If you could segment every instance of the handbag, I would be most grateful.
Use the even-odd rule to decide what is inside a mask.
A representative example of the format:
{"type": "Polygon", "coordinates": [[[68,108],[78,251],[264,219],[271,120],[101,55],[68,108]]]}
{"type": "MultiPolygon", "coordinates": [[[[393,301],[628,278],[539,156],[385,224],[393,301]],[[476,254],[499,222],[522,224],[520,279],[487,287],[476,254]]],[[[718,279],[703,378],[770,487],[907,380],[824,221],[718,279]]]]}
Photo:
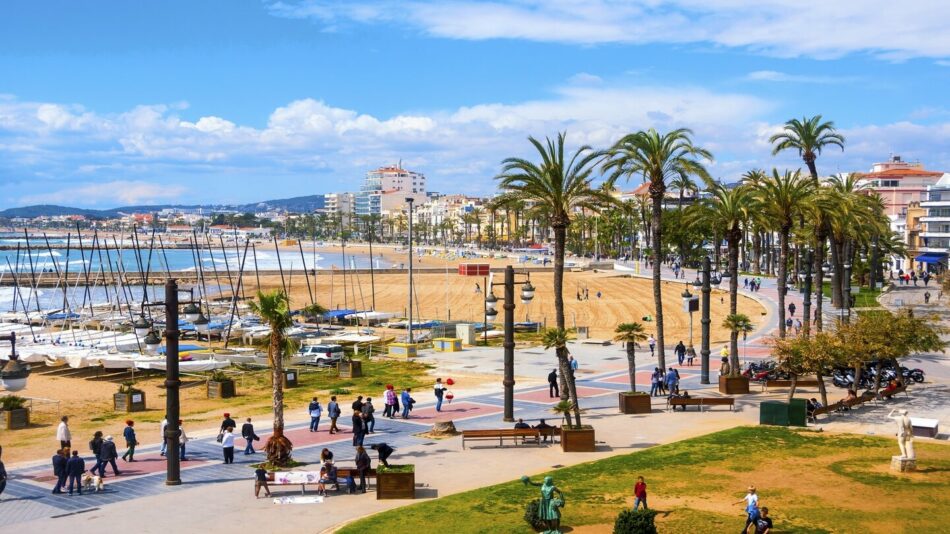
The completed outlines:
{"type": "Polygon", "coordinates": [[[222,443],[223,439],[223,432],[221,432],[217,435],[216,440],[216,442],[221,443],[222,443]]]}

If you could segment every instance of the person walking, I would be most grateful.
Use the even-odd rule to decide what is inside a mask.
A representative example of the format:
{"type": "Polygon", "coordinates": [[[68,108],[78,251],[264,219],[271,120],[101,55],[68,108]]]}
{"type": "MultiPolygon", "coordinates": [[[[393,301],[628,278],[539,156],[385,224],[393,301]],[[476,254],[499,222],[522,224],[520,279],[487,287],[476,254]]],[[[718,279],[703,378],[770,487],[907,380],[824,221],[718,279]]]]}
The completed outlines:
{"type": "Polygon", "coordinates": [[[402,419],[409,419],[409,413],[411,410],[411,405],[412,401],[411,396],[411,388],[405,388],[401,394],[402,410],[402,419]]]}
{"type": "Polygon", "coordinates": [[[361,444],[357,448],[355,461],[360,480],[359,485],[359,489],[361,493],[366,493],[366,477],[371,468],[371,459],[361,444]]]}
{"type": "Polygon", "coordinates": [[[255,497],[259,499],[260,497],[260,490],[263,488],[265,491],[265,496],[270,497],[271,495],[268,484],[267,475],[267,471],[260,465],[255,471],[255,497]]]}
{"type": "Polygon", "coordinates": [[[366,433],[374,433],[375,421],[375,415],[374,417],[375,408],[372,403],[372,399],[369,397],[367,397],[366,401],[363,405],[361,413],[366,424],[366,433]]]}
{"type": "Polygon", "coordinates": [[[644,511],[647,509],[647,487],[643,476],[638,476],[637,481],[634,487],[634,505],[633,510],[636,511],[642,503],[644,511]]]}
{"type": "Polygon", "coordinates": [[[362,444],[365,434],[365,422],[362,417],[362,413],[359,411],[354,411],[352,418],[352,427],[353,439],[352,443],[354,447],[362,444]]]}
{"type": "Polygon", "coordinates": [[[220,426],[220,431],[222,432],[228,427],[232,428],[236,428],[236,423],[231,417],[230,413],[223,413],[223,419],[220,426]]]}
{"type": "Polygon", "coordinates": [[[573,376],[579,368],[579,362],[572,356],[574,355],[569,355],[568,360],[569,368],[571,372],[573,376]]]}
{"type": "Polygon", "coordinates": [[[687,363],[688,366],[692,366],[694,363],[694,358],[696,357],[696,353],[694,348],[691,344],[687,349],[686,353],[687,363]]]}
{"type": "Polygon", "coordinates": [[[226,427],[224,431],[221,442],[222,450],[223,450],[224,464],[233,464],[234,460],[234,446],[235,436],[233,432],[234,428],[232,427],[226,427]]]}
{"type": "Polygon", "coordinates": [[[360,394],[352,404],[352,409],[355,411],[361,411],[362,409],[363,400],[363,396],[361,395],[360,394]]]}
{"type": "Polygon", "coordinates": [[[674,348],[674,352],[677,357],[679,365],[682,366],[685,360],[686,348],[681,339],[674,348]]]}
{"type": "Polygon", "coordinates": [[[134,428],[134,421],[130,420],[127,420],[125,429],[123,431],[123,436],[126,442],[127,450],[122,456],[123,461],[134,462],[134,456],[135,448],[138,444],[134,428]]]}
{"type": "Polygon", "coordinates": [[[104,472],[102,471],[103,465],[101,458],[102,443],[104,442],[103,437],[103,433],[100,431],[96,431],[93,438],[89,443],[89,447],[95,458],[95,463],[93,467],[90,471],[91,474],[105,477],[104,476],[104,472]]]}
{"type": "Polygon", "coordinates": [[[395,414],[396,395],[392,385],[388,384],[384,392],[384,409],[383,416],[392,419],[395,414]]]}
{"type": "Polygon", "coordinates": [[[800,336],[802,327],[802,323],[800,319],[796,318],[795,320],[794,327],[796,336],[800,336]]]}
{"type": "Polygon", "coordinates": [[[118,458],[117,448],[112,436],[110,435],[105,437],[105,438],[101,445],[101,458],[99,466],[100,476],[105,479],[105,468],[107,464],[112,466],[114,476],[118,476],[122,474],[118,469],[116,461],[118,458]]]}
{"type": "Polygon", "coordinates": [[[750,525],[753,525],[758,518],[759,513],[758,508],[758,500],[759,498],[755,486],[749,485],[747,496],[733,504],[745,504],[745,510],[747,514],[747,518],[743,533],[747,532],[750,525]]]}
{"type": "Polygon", "coordinates": [[[769,513],[768,507],[763,507],[759,509],[759,516],[755,523],[755,534],[770,534],[773,524],[772,519],[768,517],[769,513]]]}
{"type": "Polygon", "coordinates": [[[179,430],[179,443],[180,453],[179,457],[181,461],[187,461],[186,452],[186,445],[189,440],[186,434],[182,425],[183,420],[178,420],[179,430]]]}
{"type": "Polygon", "coordinates": [[[62,416],[56,432],[56,439],[59,441],[61,449],[71,449],[71,433],[68,424],[68,416],[62,416]]]}
{"type": "Polygon", "coordinates": [[[671,395],[675,392],[675,384],[676,376],[672,367],[669,367],[667,373],[665,377],[665,383],[667,391],[671,395]]]}
{"type": "Polygon", "coordinates": [[[66,467],[68,460],[64,454],[63,449],[58,449],[52,459],[53,473],[57,480],[51,494],[62,494],[66,483],[67,475],[66,467]]]}
{"type": "Polygon", "coordinates": [[[796,303],[792,302],[788,304],[788,309],[790,316],[794,317],[796,309],[797,309],[795,304],[796,303]]]}
{"type": "Polygon", "coordinates": [[[445,391],[445,387],[442,382],[442,378],[437,378],[434,387],[434,395],[436,399],[436,412],[441,412],[441,408],[445,391]]]}
{"type": "Polygon", "coordinates": [[[651,376],[651,385],[650,396],[658,396],[659,390],[660,375],[659,368],[655,368],[655,369],[651,376]]]}
{"type": "Polygon", "coordinates": [[[323,409],[319,402],[318,398],[314,396],[308,407],[308,412],[311,420],[309,430],[311,432],[317,432],[320,419],[323,413],[323,409]]]}
{"type": "Polygon", "coordinates": [[[654,357],[655,355],[656,340],[652,333],[648,339],[648,344],[650,349],[651,355],[651,357],[654,357]]]}
{"type": "Polygon", "coordinates": [[[559,388],[558,384],[557,369],[551,371],[547,378],[549,385],[549,394],[550,398],[555,398],[559,397],[559,388]]]}
{"type": "Polygon", "coordinates": [[[161,446],[160,455],[165,457],[167,448],[167,440],[165,434],[168,423],[167,420],[167,414],[162,420],[160,427],[161,446]]]}
{"type": "Polygon", "coordinates": [[[929,304],[929,301],[931,297],[931,293],[928,291],[927,290],[924,294],[924,300],[925,304],[929,304]]]}
{"type": "Polygon", "coordinates": [[[82,495],[82,483],[81,478],[85,470],[85,465],[84,461],[79,455],[79,451],[72,451],[72,456],[67,462],[66,467],[66,471],[68,479],[68,494],[73,496],[74,486],[78,489],[78,493],[82,495]]]}
{"type": "Polygon", "coordinates": [[[337,421],[342,412],[338,402],[336,396],[331,396],[331,400],[327,407],[327,413],[330,418],[331,424],[329,431],[330,434],[339,433],[340,431],[337,425],[337,421]]]}
{"type": "Polygon", "coordinates": [[[253,446],[253,442],[259,439],[255,432],[251,418],[248,417],[242,427],[241,432],[242,436],[246,441],[246,447],[244,451],[245,456],[246,455],[256,454],[253,446]]]}

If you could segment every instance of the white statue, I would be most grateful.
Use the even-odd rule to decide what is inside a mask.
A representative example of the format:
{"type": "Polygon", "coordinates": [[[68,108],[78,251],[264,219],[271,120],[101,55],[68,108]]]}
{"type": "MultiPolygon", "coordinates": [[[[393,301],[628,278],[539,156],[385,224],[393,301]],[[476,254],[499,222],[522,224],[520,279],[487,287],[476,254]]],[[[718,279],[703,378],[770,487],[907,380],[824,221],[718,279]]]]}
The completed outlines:
{"type": "Polygon", "coordinates": [[[909,417],[906,410],[892,410],[887,417],[897,422],[897,440],[901,453],[901,457],[907,459],[915,460],[915,453],[913,445],[913,428],[909,417]]]}

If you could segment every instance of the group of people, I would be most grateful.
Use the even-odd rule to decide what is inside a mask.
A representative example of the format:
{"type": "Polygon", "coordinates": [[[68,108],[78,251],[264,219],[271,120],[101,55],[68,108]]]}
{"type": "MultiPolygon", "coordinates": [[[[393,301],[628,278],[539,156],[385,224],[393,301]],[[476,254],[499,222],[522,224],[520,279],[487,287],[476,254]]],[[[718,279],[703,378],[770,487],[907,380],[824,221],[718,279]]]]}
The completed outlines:
{"type": "Polygon", "coordinates": [[[761,281],[762,281],[761,277],[755,277],[751,280],[748,278],[744,278],[743,285],[744,289],[746,289],[752,292],[757,292],[761,287],[761,281]]]}
{"type": "MultiPolygon", "coordinates": [[[[238,436],[235,432],[236,424],[230,413],[225,412],[220,427],[216,440],[222,447],[225,464],[234,464],[234,455],[235,441],[238,436]]],[[[255,454],[253,443],[261,439],[256,435],[252,420],[249,416],[241,427],[241,436],[245,441],[245,446],[244,455],[250,455],[255,454]]],[[[185,461],[184,452],[184,444],[182,442],[181,459],[185,461]]],[[[162,433],[164,437],[164,429],[162,433]]]]}
{"type": "Polygon", "coordinates": [[[671,396],[679,394],[679,387],[680,377],[678,371],[670,366],[665,373],[659,367],[655,367],[654,371],[651,376],[651,385],[650,396],[657,396],[666,395],[671,396]]]}
{"type": "MultiPolygon", "coordinates": [[[[746,521],[743,530],[743,534],[749,534],[749,528],[754,527],[754,534],[769,534],[773,526],[773,522],[769,515],[769,509],[763,506],[759,507],[759,498],[755,486],[749,486],[747,495],[734,504],[745,504],[746,521]]],[[[633,490],[634,496],[634,501],[633,510],[636,511],[642,506],[644,510],[648,509],[647,502],[647,486],[643,476],[638,476],[633,490]]]]}
{"type": "Polygon", "coordinates": [[[682,366],[685,361],[688,366],[692,366],[696,355],[695,348],[691,345],[688,347],[684,345],[681,339],[674,348],[674,352],[677,357],[679,365],[682,366]]]}
{"type": "MultiPolygon", "coordinates": [[[[926,271],[917,272],[912,270],[906,273],[905,273],[903,269],[899,269],[897,275],[898,285],[910,285],[912,282],[914,286],[918,286],[918,280],[923,281],[925,286],[928,286],[932,275],[926,271]]],[[[893,270],[890,273],[890,279],[894,280],[895,276],[893,270]]]]}

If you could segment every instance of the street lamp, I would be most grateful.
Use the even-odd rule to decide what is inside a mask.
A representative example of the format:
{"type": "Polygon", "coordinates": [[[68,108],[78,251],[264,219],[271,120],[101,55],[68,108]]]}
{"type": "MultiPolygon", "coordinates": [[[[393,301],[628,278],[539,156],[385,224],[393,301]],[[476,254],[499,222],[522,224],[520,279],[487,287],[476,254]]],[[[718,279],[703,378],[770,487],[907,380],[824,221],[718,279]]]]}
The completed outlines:
{"type": "Polygon", "coordinates": [[[492,287],[499,286],[504,286],[504,340],[503,344],[504,352],[504,377],[503,381],[504,393],[504,421],[509,422],[514,421],[513,414],[513,389],[515,384],[514,375],[514,316],[515,302],[514,285],[522,285],[521,298],[522,302],[527,303],[533,299],[535,289],[530,282],[530,274],[526,274],[527,278],[524,282],[515,282],[514,266],[508,265],[505,269],[504,281],[500,283],[490,283],[486,289],[490,293],[485,299],[486,316],[494,317],[498,313],[496,308],[498,299],[493,295],[492,287]]]}
{"type": "Polygon", "coordinates": [[[199,307],[196,304],[193,303],[186,305],[182,312],[183,318],[187,321],[194,322],[201,316],[201,312],[199,307]]]}
{"type": "Polygon", "coordinates": [[[486,286],[485,291],[489,293],[484,299],[484,310],[483,339],[484,343],[487,347],[488,341],[487,335],[488,331],[488,322],[490,318],[493,322],[497,316],[498,312],[496,308],[498,299],[485,281],[486,286]]]}
{"type": "Polygon", "coordinates": [[[31,371],[30,367],[20,362],[15,348],[16,340],[16,336],[15,332],[11,332],[11,334],[0,336],[0,340],[11,342],[11,351],[9,359],[0,370],[0,383],[6,391],[15,392],[22,390],[26,387],[28,377],[31,371]]]}
{"type": "Polygon", "coordinates": [[[413,345],[413,330],[412,326],[413,312],[413,260],[412,241],[413,219],[413,209],[414,197],[406,197],[405,200],[408,205],[408,258],[409,262],[408,275],[409,283],[408,306],[407,336],[408,344],[413,345]]]}
{"type": "Polygon", "coordinates": [[[812,271],[813,253],[811,249],[807,249],[805,256],[805,268],[803,292],[803,315],[805,320],[803,324],[803,333],[806,338],[809,337],[811,321],[811,300],[812,278],[812,271]]]}
{"type": "Polygon", "coordinates": [[[143,337],[147,335],[151,330],[152,326],[151,322],[145,318],[144,314],[140,314],[138,318],[134,321],[132,325],[134,333],[139,337],[143,337]]]}
{"type": "Polygon", "coordinates": [[[686,289],[682,292],[681,296],[683,300],[684,309],[689,315],[689,346],[691,350],[693,347],[693,312],[699,309],[698,298],[689,292],[689,283],[686,283],[686,289]]]}
{"type": "Polygon", "coordinates": [[[144,339],[144,343],[148,352],[156,352],[159,348],[161,344],[161,339],[155,330],[150,330],[144,339]]]}

